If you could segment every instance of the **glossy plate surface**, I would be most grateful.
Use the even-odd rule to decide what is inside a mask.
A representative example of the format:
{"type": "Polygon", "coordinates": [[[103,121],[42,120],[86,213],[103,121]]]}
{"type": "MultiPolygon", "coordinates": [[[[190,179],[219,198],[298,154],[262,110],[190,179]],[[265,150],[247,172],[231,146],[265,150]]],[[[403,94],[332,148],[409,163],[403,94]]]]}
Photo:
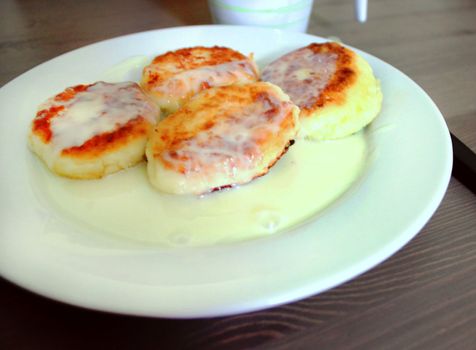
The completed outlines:
{"type": "Polygon", "coordinates": [[[364,175],[346,195],[317,219],[298,228],[262,239],[223,246],[173,249],[142,245],[89,232],[87,228],[62,218],[39,195],[31,176],[34,157],[26,147],[27,129],[39,103],[68,86],[97,80],[112,67],[131,57],[156,55],[167,50],[196,45],[225,45],[245,53],[253,52],[260,67],[288,51],[324,39],[310,35],[255,28],[227,26],[198,26],[144,32],[101,42],[64,54],[25,73],[0,89],[0,226],[0,276],[42,295],[79,306],[120,313],[180,318],[226,315],[261,309],[301,299],[336,286],[364,272],[389,257],[415,236],[435,211],[445,193],[451,172],[452,154],[449,133],[441,113],[422,89],[398,70],[376,58],[361,52],[371,65],[382,86],[384,101],[382,113],[366,131],[371,151],[364,175]]]}

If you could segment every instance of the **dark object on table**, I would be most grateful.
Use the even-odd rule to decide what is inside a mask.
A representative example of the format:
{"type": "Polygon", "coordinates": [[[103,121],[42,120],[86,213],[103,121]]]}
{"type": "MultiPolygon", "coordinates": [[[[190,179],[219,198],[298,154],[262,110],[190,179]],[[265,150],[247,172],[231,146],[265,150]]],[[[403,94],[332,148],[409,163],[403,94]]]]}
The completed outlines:
{"type": "Polygon", "coordinates": [[[454,160],[453,165],[452,175],[475,194],[476,194],[476,154],[468,147],[455,136],[451,134],[453,149],[454,160]]]}

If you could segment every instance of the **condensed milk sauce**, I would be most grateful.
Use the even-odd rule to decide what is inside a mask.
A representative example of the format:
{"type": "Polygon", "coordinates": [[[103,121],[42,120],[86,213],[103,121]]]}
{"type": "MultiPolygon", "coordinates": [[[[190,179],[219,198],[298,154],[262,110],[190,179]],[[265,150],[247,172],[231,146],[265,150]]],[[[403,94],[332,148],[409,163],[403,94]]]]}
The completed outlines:
{"type": "MultiPolygon", "coordinates": [[[[367,152],[365,133],[361,132],[344,139],[320,142],[304,140],[297,141],[267,175],[239,187],[199,196],[177,195],[164,194],[154,189],[149,183],[146,172],[146,165],[142,164],[98,180],[72,180],[56,176],[50,172],[38,160],[32,170],[37,188],[53,208],[68,220],[99,233],[135,241],[164,246],[201,246],[236,242],[271,235],[297,225],[311,218],[333,202],[352,186],[364,169],[367,152]]],[[[117,66],[112,71],[121,78],[129,65],[125,62],[120,70],[117,66]]],[[[114,81],[114,75],[109,73],[110,80],[114,81]]]]}

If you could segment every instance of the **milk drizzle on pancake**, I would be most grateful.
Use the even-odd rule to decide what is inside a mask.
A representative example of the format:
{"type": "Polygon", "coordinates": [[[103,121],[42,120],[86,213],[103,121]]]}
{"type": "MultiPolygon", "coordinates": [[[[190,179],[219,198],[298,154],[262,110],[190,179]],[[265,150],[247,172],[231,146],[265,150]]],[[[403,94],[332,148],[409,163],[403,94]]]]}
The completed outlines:
{"type": "MultiPolygon", "coordinates": [[[[245,81],[255,74],[254,68],[250,62],[245,59],[240,61],[233,61],[211,66],[205,66],[184,71],[175,75],[158,85],[152,87],[151,90],[169,94],[178,97],[186,97],[192,91],[198,92],[204,87],[227,85],[236,81],[245,81]]],[[[154,67],[150,66],[146,68],[146,75],[154,71],[154,67]]]]}
{"type": "MultiPolygon", "coordinates": [[[[211,128],[200,132],[192,138],[185,141],[180,149],[167,151],[163,155],[164,161],[171,164],[173,168],[178,169],[184,164],[182,159],[188,159],[185,163],[185,173],[201,171],[205,169],[215,168],[225,172],[232,176],[240,169],[250,169],[262,159],[262,152],[259,146],[260,142],[268,137],[278,133],[284,118],[290,113],[294,105],[290,102],[283,102],[268,93],[265,98],[261,98],[251,105],[241,107],[231,112],[227,111],[223,118],[218,120],[211,128]]],[[[228,107],[233,107],[233,102],[229,101],[228,107]]]]}
{"type": "Polygon", "coordinates": [[[90,86],[84,91],[79,92],[70,99],[65,101],[59,101],[53,97],[40,106],[40,110],[48,109],[54,106],[63,105],[64,109],[51,119],[50,124],[52,135],[51,142],[57,152],[76,146],[80,146],[93,137],[104,133],[113,131],[127,122],[140,116],[148,119],[151,123],[155,123],[150,103],[141,93],[136,84],[130,82],[111,84],[100,82],[90,86]]]}
{"type": "Polygon", "coordinates": [[[307,48],[299,51],[292,52],[271,63],[262,73],[262,80],[271,82],[281,86],[295,104],[301,108],[306,107],[308,108],[312,106],[326,86],[336,70],[336,66],[337,54],[324,53],[314,53],[311,49],[307,48]]]}

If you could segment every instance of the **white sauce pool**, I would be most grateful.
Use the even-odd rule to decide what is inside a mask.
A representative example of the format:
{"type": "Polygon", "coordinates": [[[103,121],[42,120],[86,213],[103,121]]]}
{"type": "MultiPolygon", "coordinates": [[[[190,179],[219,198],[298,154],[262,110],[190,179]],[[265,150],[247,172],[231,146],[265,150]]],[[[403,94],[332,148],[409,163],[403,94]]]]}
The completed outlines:
{"type": "MultiPolygon", "coordinates": [[[[63,216],[82,226],[89,227],[100,233],[135,241],[164,246],[201,246],[236,242],[271,235],[300,224],[315,216],[341,196],[358,178],[364,169],[367,152],[365,133],[361,132],[344,139],[318,142],[302,140],[297,141],[267,175],[238,188],[213,193],[202,197],[164,194],[154,189],[148,182],[145,163],[99,180],[72,180],[54,175],[38,159],[32,170],[34,185],[53,207],[63,216]]],[[[102,79],[111,82],[131,78],[139,79],[139,63],[145,62],[143,57],[135,57],[122,63],[105,73],[102,79]]]]}
{"type": "Polygon", "coordinates": [[[321,142],[298,140],[267,175],[238,188],[210,194],[201,197],[163,194],[152,188],[147,179],[145,164],[109,176],[101,180],[78,181],[59,177],[50,172],[38,162],[34,175],[39,181],[38,186],[48,200],[60,213],[73,221],[103,233],[138,241],[166,246],[199,246],[235,242],[270,235],[299,224],[315,215],[334,201],[346,191],[362,172],[366,156],[366,144],[363,132],[341,140],[321,142]]]}

